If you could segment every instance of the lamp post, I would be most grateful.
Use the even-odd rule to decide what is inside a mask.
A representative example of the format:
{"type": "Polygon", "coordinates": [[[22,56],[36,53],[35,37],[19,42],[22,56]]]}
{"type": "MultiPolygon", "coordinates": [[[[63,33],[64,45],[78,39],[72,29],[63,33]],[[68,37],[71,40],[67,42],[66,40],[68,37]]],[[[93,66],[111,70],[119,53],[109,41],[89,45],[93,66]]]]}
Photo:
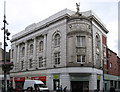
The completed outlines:
{"type": "Polygon", "coordinates": [[[4,30],[4,63],[2,67],[4,72],[4,92],[7,92],[7,75],[8,69],[6,68],[8,68],[6,64],[7,64],[6,59],[6,46],[8,46],[6,42],[6,38],[9,39],[8,37],[10,34],[8,31],[8,29],[6,29],[6,23],[8,25],[7,21],[6,20],[5,10],[6,6],[5,7],[6,3],[4,0],[4,21],[3,19],[4,27],[1,29],[4,30]]]}

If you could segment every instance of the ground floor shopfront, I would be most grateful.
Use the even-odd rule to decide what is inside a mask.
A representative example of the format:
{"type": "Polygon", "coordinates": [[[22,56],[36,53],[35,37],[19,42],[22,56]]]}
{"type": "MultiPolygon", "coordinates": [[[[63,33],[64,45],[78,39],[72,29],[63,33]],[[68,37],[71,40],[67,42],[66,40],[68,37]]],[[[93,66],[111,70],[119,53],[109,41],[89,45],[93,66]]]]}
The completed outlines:
{"type": "Polygon", "coordinates": [[[46,70],[41,70],[43,71],[29,71],[21,72],[11,73],[10,75],[10,79],[11,87],[12,85],[14,89],[18,89],[18,88],[22,90],[23,88],[23,87],[25,80],[40,80],[44,82],[46,85],[46,70]]]}
{"type": "Polygon", "coordinates": [[[93,68],[79,67],[74,67],[72,68],[63,68],[49,69],[47,72],[47,76],[46,83],[49,89],[51,90],[55,90],[57,85],[58,86],[60,87],[62,84],[62,88],[66,87],[67,85],[67,90],[68,90],[72,92],[83,92],[87,89],[91,90],[92,91],[96,89],[101,90],[102,92],[103,88],[103,72],[104,71],[93,68]]]}
{"type": "Polygon", "coordinates": [[[110,89],[110,87],[114,87],[116,91],[117,92],[119,92],[120,90],[120,77],[112,75],[106,74],[104,74],[104,92],[108,92],[110,89]]]}
{"type": "Polygon", "coordinates": [[[101,90],[102,92],[103,88],[103,74],[102,70],[97,69],[93,68],[79,67],[74,67],[72,68],[57,68],[45,70],[41,70],[28,72],[11,73],[11,80],[10,78],[13,87],[15,88],[19,86],[20,87],[22,88],[23,85],[25,80],[27,79],[34,80],[41,80],[48,86],[49,90],[53,91],[56,90],[56,87],[60,87],[62,84],[62,88],[66,87],[67,85],[67,90],[73,92],[83,92],[87,89],[91,90],[92,91],[96,89],[101,90]]]}

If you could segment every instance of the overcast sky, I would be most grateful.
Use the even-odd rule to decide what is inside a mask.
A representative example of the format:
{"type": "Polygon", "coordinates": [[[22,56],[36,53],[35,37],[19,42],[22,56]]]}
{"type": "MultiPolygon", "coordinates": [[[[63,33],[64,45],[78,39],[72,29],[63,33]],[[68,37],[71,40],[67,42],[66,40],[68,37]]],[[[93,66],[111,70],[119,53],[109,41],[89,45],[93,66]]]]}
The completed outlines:
{"type": "MultiPolygon", "coordinates": [[[[92,10],[101,20],[106,26],[106,27],[109,31],[109,33],[107,35],[108,47],[115,52],[118,53],[118,0],[6,0],[6,17],[7,21],[9,24],[7,27],[9,30],[11,34],[10,39],[11,37],[11,36],[23,30],[29,25],[33,23],[36,23],[42,21],[42,20],[47,18],[52,15],[66,8],[67,8],[73,11],[76,11],[76,3],[79,3],[80,1],[80,11],[83,12],[88,10],[92,10]]],[[[0,28],[4,27],[3,26],[3,14],[4,8],[3,10],[4,0],[0,0],[0,28]]],[[[3,30],[0,30],[0,41],[3,45],[3,30]]],[[[9,47],[8,45],[7,50],[10,49],[10,43],[8,40],[9,47]]]]}

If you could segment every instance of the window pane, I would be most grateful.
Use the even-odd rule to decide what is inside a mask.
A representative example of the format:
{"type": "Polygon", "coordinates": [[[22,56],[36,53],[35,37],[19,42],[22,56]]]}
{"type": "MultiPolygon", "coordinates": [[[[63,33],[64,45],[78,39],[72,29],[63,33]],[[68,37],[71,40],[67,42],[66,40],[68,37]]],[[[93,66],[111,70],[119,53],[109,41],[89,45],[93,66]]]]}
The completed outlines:
{"type": "Polygon", "coordinates": [[[55,64],[60,64],[60,52],[56,53],[54,53],[55,64]]]}
{"type": "Polygon", "coordinates": [[[41,56],[39,59],[39,67],[43,67],[43,58],[41,56]]]}
{"type": "Polygon", "coordinates": [[[85,36],[77,36],[77,46],[84,47],[85,47],[85,36]]]}
{"type": "Polygon", "coordinates": [[[85,55],[83,55],[82,58],[82,62],[85,62],[85,55]]]}
{"type": "Polygon", "coordinates": [[[82,47],[85,47],[85,37],[82,37],[82,47]]]}
{"type": "Polygon", "coordinates": [[[80,63],[85,62],[85,55],[77,55],[77,62],[82,62],[80,63]]]}
{"type": "Polygon", "coordinates": [[[81,56],[79,55],[77,55],[77,62],[81,62],[81,56]]]}

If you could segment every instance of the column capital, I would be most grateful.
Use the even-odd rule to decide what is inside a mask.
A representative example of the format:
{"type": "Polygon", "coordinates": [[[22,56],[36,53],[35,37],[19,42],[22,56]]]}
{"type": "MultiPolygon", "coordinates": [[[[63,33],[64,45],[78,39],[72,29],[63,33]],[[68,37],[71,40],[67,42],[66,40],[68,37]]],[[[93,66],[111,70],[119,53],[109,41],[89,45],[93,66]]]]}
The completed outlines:
{"type": "Polygon", "coordinates": [[[24,40],[24,43],[27,43],[28,41],[29,40],[24,40]]]}

